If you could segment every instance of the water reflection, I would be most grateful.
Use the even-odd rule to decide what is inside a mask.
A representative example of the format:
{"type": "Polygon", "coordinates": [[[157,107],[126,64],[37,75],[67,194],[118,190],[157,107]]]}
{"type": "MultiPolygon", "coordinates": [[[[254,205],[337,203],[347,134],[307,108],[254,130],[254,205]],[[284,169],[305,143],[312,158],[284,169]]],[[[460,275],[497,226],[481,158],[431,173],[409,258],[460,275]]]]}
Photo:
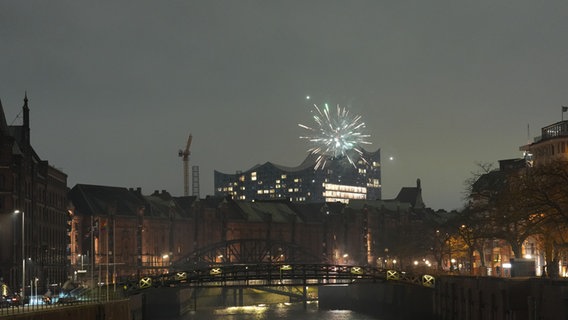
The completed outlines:
{"type": "Polygon", "coordinates": [[[199,310],[196,312],[191,312],[185,316],[175,320],[215,320],[219,319],[226,320],[247,320],[251,319],[258,320],[278,319],[287,320],[295,319],[310,320],[320,319],[333,320],[378,320],[378,318],[373,317],[348,310],[319,310],[317,302],[309,302],[305,310],[302,303],[282,303],[270,305],[261,304],[256,306],[232,307],[219,309],[203,310],[199,310]]]}

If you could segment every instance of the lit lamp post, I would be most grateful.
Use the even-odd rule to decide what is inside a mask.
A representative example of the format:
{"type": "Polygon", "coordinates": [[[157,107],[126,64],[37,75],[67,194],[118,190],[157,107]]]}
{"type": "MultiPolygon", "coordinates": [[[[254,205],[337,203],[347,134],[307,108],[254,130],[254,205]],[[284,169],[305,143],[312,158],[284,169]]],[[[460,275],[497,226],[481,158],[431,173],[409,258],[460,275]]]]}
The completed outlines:
{"type": "MultiPolygon", "coordinates": [[[[25,216],[24,211],[21,211],[22,217],[21,234],[22,242],[21,246],[22,264],[22,285],[21,300],[21,304],[24,305],[25,297],[25,235],[24,237],[25,226],[24,221],[25,223],[25,216]]],[[[20,211],[15,209],[14,213],[16,214],[20,213],[20,211]]]]}

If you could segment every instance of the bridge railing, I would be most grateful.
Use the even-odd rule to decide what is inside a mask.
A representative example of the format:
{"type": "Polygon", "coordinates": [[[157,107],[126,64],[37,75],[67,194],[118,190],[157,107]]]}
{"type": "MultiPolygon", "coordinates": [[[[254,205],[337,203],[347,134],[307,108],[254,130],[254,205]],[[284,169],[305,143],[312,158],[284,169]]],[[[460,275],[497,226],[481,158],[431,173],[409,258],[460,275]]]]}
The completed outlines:
{"type": "Polygon", "coordinates": [[[229,264],[225,265],[216,265],[184,271],[178,271],[156,276],[145,276],[134,282],[125,283],[125,289],[135,291],[152,287],[162,287],[183,286],[196,287],[261,286],[304,285],[308,284],[315,285],[325,285],[347,283],[358,281],[374,282],[381,281],[398,281],[428,287],[435,288],[435,278],[430,275],[416,275],[400,271],[383,269],[367,266],[334,265],[324,264],[229,264]]]}

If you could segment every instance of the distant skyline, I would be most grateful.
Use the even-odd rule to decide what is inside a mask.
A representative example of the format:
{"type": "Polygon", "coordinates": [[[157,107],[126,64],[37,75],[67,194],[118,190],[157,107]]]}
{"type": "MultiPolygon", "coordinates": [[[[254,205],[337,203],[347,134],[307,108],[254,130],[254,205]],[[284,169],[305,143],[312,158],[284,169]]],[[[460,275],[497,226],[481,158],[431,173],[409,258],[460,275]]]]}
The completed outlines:
{"type": "Polygon", "coordinates": [[[382,150],[383,199],[394,198],[402,187],[416,185],[416,179],[421,179],[425,204],[430,208],[451,210],[463,206],[464,181],[477,169],[475,164],[520,157],[519,147],[539,135],[541,127],[562,120],[561,106],[568,106],[568,43],[564,38],[568,25],[568,2],[557,0],[537,2],[527,0],[458,2],[440,1],[355,1],[327,0],[303,1],[116,1],[108,2],[10,0],[0,1],[0,97],[8,123],[18,124],[25,91],[29,98],[32,145],[41,158],[68,174],[70,188],[78,183],[141,188],[145,194],[164,189],[176,196],[183,196],[183,163],[178,153],[192,133],[190,164],[200,166],[200,196],[213,195],[213,170],[230,173],[269,161],[292,167],[304,161],[309,145],[299,137],[306,133],[297,123],[308,123],[313,103],[344,106],[363,117],[371,145],[362,146],[369,151],[382,150]]]}

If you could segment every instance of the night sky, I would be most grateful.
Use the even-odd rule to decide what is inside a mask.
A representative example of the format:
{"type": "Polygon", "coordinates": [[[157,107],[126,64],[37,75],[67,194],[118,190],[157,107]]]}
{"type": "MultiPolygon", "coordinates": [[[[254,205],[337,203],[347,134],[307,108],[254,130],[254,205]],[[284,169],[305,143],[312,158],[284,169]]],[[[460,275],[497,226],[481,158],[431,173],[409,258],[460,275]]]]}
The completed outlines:
{"type": "Polygon", "coordinates": [[[561,105],[568,105],[568,1],[420,1],[259,1],[34,1],[0,0],[0,97],[9,124],[21,124],[20,112],[26,90],[31,111],[31,142],[39,156],[69,175],[69,187],[78,183],[141,188],[144,194],[164,189],[177,196],[183,195],[183,166],[177,150],[184,147],[189,133],[194,134],[189,165],[200,166],[201,196],[213,194],[213,169],[230,174],[267,161],[294,167],[305,159],[309,145],[298,137],[306,133],[297,123],[313,124],[310,113],[312,103],[340,105],[363,117],[372,143],[366,150],[382,150],[383,198],[394,198],[402,186],[415,186],[417,177],[421,179],[425,204],[433,209],[451,209],[463,207],[464,181],[477,169],[476,162],[485,163],[522,156],[518,148],[540,133],[540,127],[562,120],[561,105]]]}

